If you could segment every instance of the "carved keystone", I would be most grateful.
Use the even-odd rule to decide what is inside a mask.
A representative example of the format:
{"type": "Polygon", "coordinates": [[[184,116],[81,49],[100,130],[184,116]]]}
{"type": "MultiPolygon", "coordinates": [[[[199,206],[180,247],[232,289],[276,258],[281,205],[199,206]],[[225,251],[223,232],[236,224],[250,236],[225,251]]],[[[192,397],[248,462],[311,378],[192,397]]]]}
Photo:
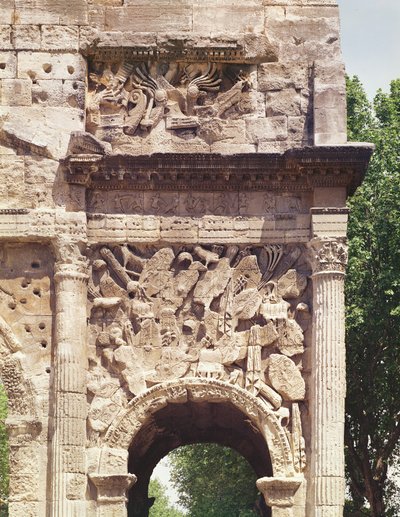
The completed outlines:
{"type": "Polygon", "coordinates": [[[97,489],[97,501],[103,503],[113,503],[126,502],[126,491],[138,480],[134,474],[116,475],[112,475],[90,474],[89,477],[97,489]]]}
{"type": "Polygon", "coordinates": [[[273,478],[266,477],[258,479],[256,483],[257,487],[263,495],[267,504],[272,507],[289,508],[293,506],[294,502],[294,496],[302,483],[302,479],[298,478],[273,478]]]}

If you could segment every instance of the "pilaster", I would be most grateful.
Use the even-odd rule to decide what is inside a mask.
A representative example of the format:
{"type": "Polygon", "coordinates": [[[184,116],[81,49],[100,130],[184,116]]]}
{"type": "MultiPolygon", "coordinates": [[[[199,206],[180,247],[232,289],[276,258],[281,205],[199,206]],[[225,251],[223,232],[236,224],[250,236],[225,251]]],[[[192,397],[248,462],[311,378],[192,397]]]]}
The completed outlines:
{"type": "Polygon", "coordinates": [[[347,247],[344,238],[315,238],[311,242],[313,273],[313,336],[312,340],[311,411],[312,418],[311,435],[311,465],[309,489],[309,515],[313,517],[342,517],[344,502],[344,433],[345,389],[345,339],[344,288],[345,270],[347,262],[347,247]]]}
{"type": "Polygon", "coordinates": [[[52,452],[52,489],[51,512],[52,517],[85,517],[86,469],[85,453],[86,431],[86,376],[87,364],[86,341],[86,317],[87,277],[85,261],[80,256],[68,263],[59,262],[56,267],[55,279],[56,301],[55,336],[55,347],[53,373],[53,392],[54,402],[52,452]]]}

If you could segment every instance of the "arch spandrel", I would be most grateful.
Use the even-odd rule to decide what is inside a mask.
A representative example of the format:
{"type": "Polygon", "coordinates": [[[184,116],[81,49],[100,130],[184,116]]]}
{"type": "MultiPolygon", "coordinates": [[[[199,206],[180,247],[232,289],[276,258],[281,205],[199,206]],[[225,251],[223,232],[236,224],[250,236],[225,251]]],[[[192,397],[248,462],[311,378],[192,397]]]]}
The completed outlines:
{"type": "MultiPolygon", "coordinates": [[[[187,402],[230,403],[246,416],[258,430],[264,438],[271,457],[273,472],[275,476],[294,476],[293,457],[288,438],[280,422],[279,416],[256,398],[243,389],[221,381],[196,378],[179,381],[171,381],[155,386],[132,401],[124,412],[120,414],[115,423],[109,429],[105,437],[104,446],[124,450],[128,450],[146,420],[163,408],[168,404],[181,404],[187,402]]],[[[102,464],[98,467],[102,472],[102,464]]]]}

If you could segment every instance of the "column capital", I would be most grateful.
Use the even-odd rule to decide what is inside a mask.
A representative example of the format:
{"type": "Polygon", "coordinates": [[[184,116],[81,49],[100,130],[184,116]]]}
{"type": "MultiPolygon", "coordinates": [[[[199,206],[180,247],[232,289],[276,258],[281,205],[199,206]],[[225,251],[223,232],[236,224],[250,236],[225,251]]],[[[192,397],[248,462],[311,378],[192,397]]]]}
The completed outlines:
{"type": "Polygon", "coordinates": [[[345,273],[348,260],[348,246],[345,238],[314,238],[309,243],[309,248],[311,252],[311,265],[313,270],[313,274],[330,273],[338,273],[344,275],[345,273]]]}
{"type": "Polygon", "coordinates": [[[297,491],[303,482],[303,478],[283,478],[265,477],[257,480],[256,484],[258,488],[263,495],[267,504],[272,507],[285,508],[291,508],[294,504],[294,497],[297,491]]]}
{"type": "Polygon", "coordinates": [[[87,283],[89,278],[88,273],[88,269],[85,263],[81,264],[81,263],[72,264],[74,263],[57,263],[55,267],[55,273],[54,278],[56,283],[66,279],[70,279],[74,280],[79,281],[85,284],[87,283]]]}
{"type": "Polygon", "coordinates": [[[72,241],[60,239],[54,246],[57,261],[55,267],[55,280],[58,281],[68,278],[84,282],[87,282],[88,278],[88,260],[82,253],[77,243],[72,241]]]}
{"type": "Polygon", "coordinates": [[[89,474],[90,479],[97,489],[97,501],[104,503],[126,502],[126,493],[129,488],[136,483],[137,479],[134,474],[115,475],[99,474],[89,474]]]}

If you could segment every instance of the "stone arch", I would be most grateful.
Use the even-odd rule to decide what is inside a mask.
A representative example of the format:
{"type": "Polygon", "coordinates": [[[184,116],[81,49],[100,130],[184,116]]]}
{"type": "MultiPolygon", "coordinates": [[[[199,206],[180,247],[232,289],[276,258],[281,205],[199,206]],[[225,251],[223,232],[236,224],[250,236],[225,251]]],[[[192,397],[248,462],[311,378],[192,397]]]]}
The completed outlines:
{"type": "MultiPolygon", "coordinates": [[[[176,381],[170,381],[155,386],[133,400],[128,407],[108,430],[105,439],[105,446],[127,451],[148,418],[162,409],[168,404],[182,404],[189,401],[197,402],[204,401],[213,403],[228,402],[244,414],[259,431],[263,437],[270,453],[273,477],[287,477],[294,476],[293,458],[287,435],[280,421],[279,415],[245,390],[222,381],[198,378],[187,378],[176,381]]],[[[99,469],[103,472],[103,466],[100,462],[99,469]]]]}
{"type": "MultiPolygon", "coordinates": [[[[295,473],[292,451],[290,445],[288,435],[281,421],[283,417],[244,389],[219,380],[199,378],[186,378],[156,385],[134,399],[109,428],[100,448],[93,447],[89,452],[90,460],[89,476],[92,489],[96,491],[100,515],[115,512],[119,515],[126,515],[126,491],[133,485],[132,493],[139,491],[141,502],[146,500],[147,486],[152,470],[162,457],[178,446],[198,442],[197,437],[192,441],[185,439],[179,444],[168,444],[160,451],[159,446],[165,435],[157,437],[154,442],[150,441],[151,446],[147,448],[143,458],[136,461],[136,467],[132,467],[132,459],[140,449],[140,434],[145,435],[153,429],[155,423],[156,431],[161,429],[157,419],[166,410],[173,410],[190,406],[188,410],[204,405],[223,410],[230,408],[235,414],[231,426],[242,425],[242,439],[244,423],[257,440],[255,448],[251,437],[249,443],[253,451],[261,451],[264,463],[263,472],[256,468],[244,451],[231,445],[248,460],[261,480],[276,480],[280,482],[287,480],[296,480],[296,490],[302,482],[302,477],[295,473]],[[145,469],[141,469],[140,461],[147,465],[145,469]],[[241,418],[241,424],[237,424],[236,415],[241,418]],[[130,467],[128,473],[128,460],[130,467]]],[[[265,498],[272,508],[272,516],[278,516],[273,500],[265,498]]],[[[179,414],[176,427],[181,425],[179,414]]],[[[224,445],[218,438],[215,442],[224,445]]],[[[215,441],[206,439],[202,441],[215,441]]]]}
{"type": "Polygon", "coordinates": [[[21,417],[33,419],[36,418],[36,407],[34,391],[31,383],[27,380],[22,366],[21,357],[21,345],[7,322],[0,316],[0,375],[7,394],[9,405],[9,417],[21,417]]]}

